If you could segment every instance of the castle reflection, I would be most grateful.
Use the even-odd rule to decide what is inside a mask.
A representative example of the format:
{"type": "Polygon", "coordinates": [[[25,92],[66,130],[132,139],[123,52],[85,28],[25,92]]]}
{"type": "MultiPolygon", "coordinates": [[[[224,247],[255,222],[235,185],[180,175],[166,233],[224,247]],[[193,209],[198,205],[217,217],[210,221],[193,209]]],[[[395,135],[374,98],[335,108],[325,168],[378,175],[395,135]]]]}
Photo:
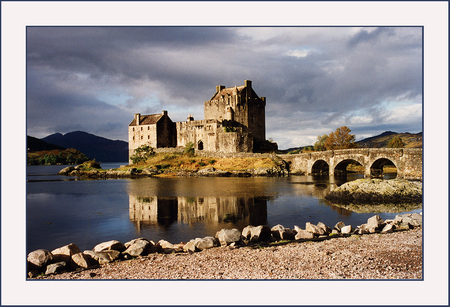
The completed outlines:
{"type": "Polygon", "coordinates": [[[135,225],[138,230],[146,226],[168,226],[176,222],[185,224],[206,223],[210,226],[231,222],[234,224],[247,224],[258,225],[265,224],[267,220],[267,197],[238,197],[234,196],[216,197],[209,196],[205,197],[164,197],[152,196],[146,197],[129,195],[129,209],[130,219],[135,225]]]}

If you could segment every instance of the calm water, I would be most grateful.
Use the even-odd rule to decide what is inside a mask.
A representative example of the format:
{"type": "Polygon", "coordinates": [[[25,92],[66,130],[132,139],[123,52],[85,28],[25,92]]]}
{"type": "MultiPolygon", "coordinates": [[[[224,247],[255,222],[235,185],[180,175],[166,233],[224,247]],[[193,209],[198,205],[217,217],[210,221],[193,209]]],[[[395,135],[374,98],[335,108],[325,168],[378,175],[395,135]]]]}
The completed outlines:
{"type": "MultiPolygon", "coordinates": [[[[273,226],[279,224],[292,228],[297,225],[304,229],[306,221],[316,224],[320,221],[331,227],[340,221],[355,226],[365,223],[375,213],[356,213],[330,205],[323,197],[333,188],[347,181],[362,178],[362,175],[353,175],[345,179],[314,178],[310,176],[301,176],[274,178],[155,178],[129,179],[89,180],[55,175],[63,166],[27,166],[27,252],[42,248],[50,250],[74,242],[81,250],[91,249],[98,243],[115,239],[124,243],[134,238],[143,237],[156,242],[163,238],[172,243],[186,242],[197,237],[214,236],[217,231],[223,228],[237,228],[241,230],[249,224],[273,226]]],[[[114,168],[126,163],[102,163],[103,168],[114,168]]],[[[393,218],[399,213],[377,213],[384,219],[393,218]]],[[[409,212],[420,212],[423,210],[419,209],[409,212]]]]}

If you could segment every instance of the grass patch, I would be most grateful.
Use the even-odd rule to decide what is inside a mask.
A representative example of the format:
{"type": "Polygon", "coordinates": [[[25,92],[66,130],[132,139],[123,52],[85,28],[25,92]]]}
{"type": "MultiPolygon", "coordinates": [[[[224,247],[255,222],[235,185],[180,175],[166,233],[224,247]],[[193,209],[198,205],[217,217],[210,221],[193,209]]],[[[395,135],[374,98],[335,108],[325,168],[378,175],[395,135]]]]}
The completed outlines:
{"type": "Polygon", "coordinates": [[[181,171],[196,171],[208,165],[214,165],[215,169],[223,171],[243,171],[251,169],[264,168],[272,168],[277,165],[269,158],[216,158],[192,156],[187,154],[177,153],[172,154],[162,153],[156,153],[144,162],[136,163],[127,167],[134,167],[138,169],[151,168],[155,168],[161,170],[172,171],[176,172],[181,171]]]}

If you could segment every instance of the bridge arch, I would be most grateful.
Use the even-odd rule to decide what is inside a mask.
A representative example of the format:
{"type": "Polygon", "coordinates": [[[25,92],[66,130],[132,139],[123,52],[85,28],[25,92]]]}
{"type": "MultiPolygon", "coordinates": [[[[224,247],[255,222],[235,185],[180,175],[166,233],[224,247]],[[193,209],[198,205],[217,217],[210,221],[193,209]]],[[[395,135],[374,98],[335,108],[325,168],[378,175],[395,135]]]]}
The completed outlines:
{"type": "Polygon", "coordinates": [[[364,160],[362,163],[359,161],[358,160],[360,159],[355,159],[349,158],[351,159],[343,159],[336,164],[334,168],[334,175],[343,175],[347,173],[347,169],[350,164],[356,164],[363,167],[364,165],[364,160]]]}
{"type": "Polygon", "coordinates": [[[373,162],[370,166],[370,176],[373,177],[381,177],[383,174],[384,165],[385,166],[393,166],[396,168],[396,172],[398,175],[398,168],[394,161],[388,158],[378,158],[377,160],[373,161],[373,162]]]}
{"type": "Polygon", "coordinates": [[[314,175],[323,175],[328,174],[330,173],[330,169],[329,164],[324,160],[320,159],[315,161],[311,168],[311,174],[314,175]]]}

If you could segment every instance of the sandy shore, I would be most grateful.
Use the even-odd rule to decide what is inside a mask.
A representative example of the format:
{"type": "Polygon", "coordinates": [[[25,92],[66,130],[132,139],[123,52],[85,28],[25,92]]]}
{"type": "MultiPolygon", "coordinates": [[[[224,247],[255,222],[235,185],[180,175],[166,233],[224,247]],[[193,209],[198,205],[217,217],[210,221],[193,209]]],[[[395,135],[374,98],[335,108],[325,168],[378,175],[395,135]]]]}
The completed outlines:
{"type": "Polygon", "coordinates": [[[36,279],[221,279],[422,279],[422,228],[416,228],[412,230],[385,234],[355,235],[343,238],[335,238],[323,241],[295,242],[283,245],[271,246],[262,248],[257,246],[236,248],[227,246],[209,249],[198,253],[154,254],[129,260],[113,262],[98,268],[46,276],[40,276],[36,279]]]}

